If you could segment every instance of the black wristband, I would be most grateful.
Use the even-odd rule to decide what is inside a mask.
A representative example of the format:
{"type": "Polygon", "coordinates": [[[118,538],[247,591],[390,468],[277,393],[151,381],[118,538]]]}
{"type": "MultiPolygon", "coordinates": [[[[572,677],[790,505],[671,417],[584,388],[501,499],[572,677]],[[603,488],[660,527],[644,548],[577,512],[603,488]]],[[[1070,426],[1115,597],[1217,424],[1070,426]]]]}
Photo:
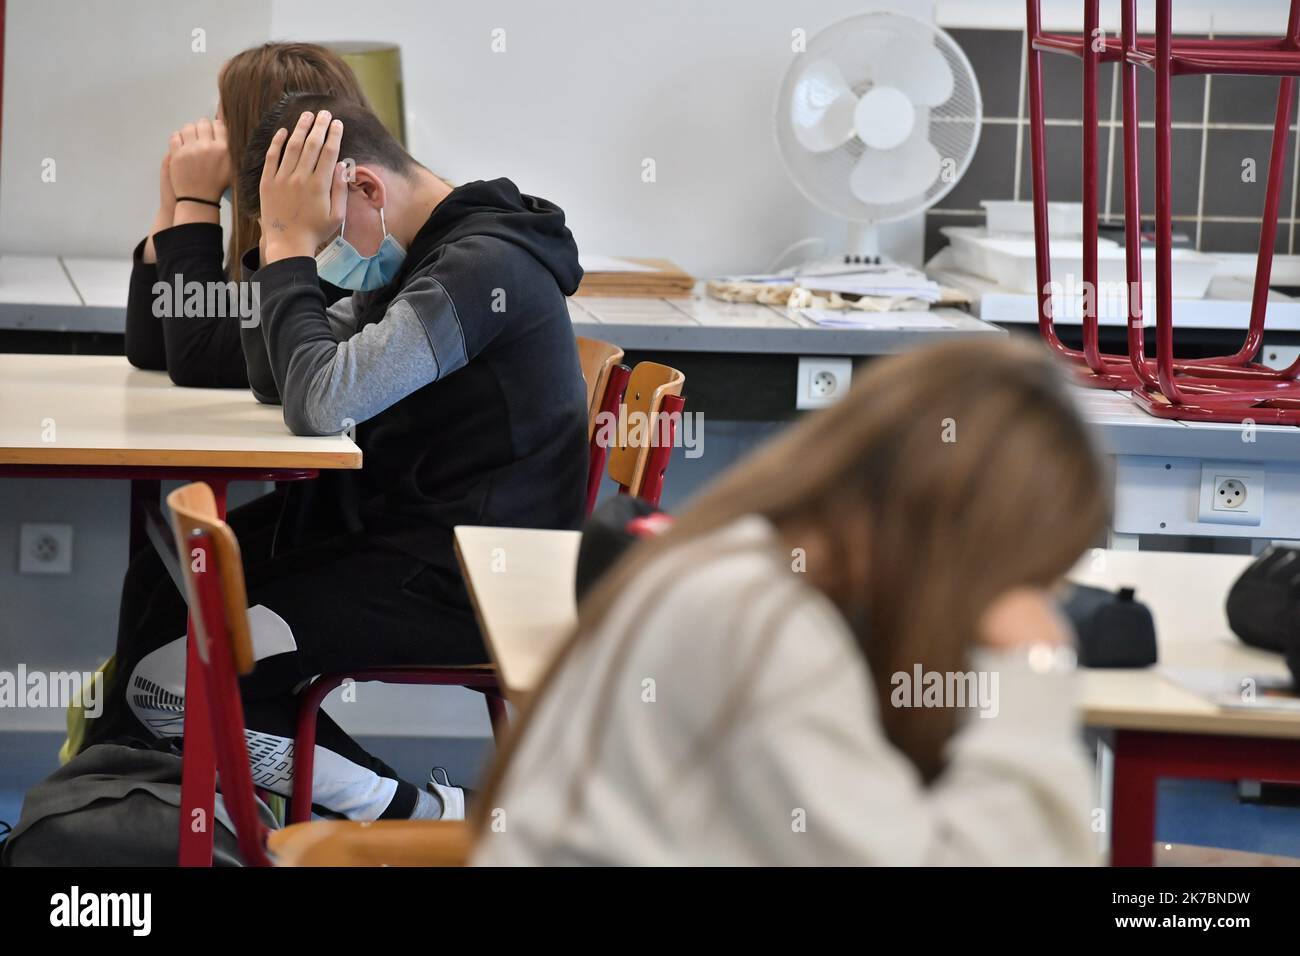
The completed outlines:
{"type": "Polygon", "coordinates": [[[191,202],[198,203],[214,207],[219,209],[221,205],[220,200],[214,201],[195,197],[184,196],[176,198],[176,202],[191,202]]]}

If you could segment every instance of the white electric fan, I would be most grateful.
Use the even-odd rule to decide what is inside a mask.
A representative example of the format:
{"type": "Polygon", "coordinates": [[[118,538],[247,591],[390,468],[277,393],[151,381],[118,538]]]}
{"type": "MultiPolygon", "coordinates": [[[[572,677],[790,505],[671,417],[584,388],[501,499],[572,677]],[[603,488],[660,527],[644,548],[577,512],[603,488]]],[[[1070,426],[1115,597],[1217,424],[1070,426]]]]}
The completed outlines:
{"type": "Polygon", "coordinates": [[[977,79],[965,54],[948,34],[926,22],[903,14],[881,11],[842,20],[816,34],[790,64],[783,79],[776,103],[776,135],[782,160],[798,188],[818,207],[850,223],[845,254],[834,261],[858,261],[879,255],[875,224],[912,216],[934,204],[951,190],[970,163],[979,139],[982,104],[977,79]]]}

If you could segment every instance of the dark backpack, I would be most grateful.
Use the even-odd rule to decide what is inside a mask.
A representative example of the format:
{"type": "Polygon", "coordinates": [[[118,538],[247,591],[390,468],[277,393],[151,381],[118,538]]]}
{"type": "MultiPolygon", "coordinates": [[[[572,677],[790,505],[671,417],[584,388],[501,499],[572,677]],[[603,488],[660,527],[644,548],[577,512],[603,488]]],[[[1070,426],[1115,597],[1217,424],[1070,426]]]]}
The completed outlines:
{"type": "Polygon", "coordinates": [[[672,518],[641,498],[621,494],[609,498],[599,504],[582,526],[575,576],[576,597],[579,602],[591,588],[618,560],[629,547],[641,538],[654,536],[667,528],[671,523],[672,518]]]}
{"type": "MultiPolygon", "coordinates": [[[[26,794],[20,819],[0,851],[0,864],[7,866],[176,866],[180,823],[181,757],[173,742],[166,741],[150,746],[131,741],[98,744],[87,748],[26,794]]],[[[220,795],[216,796],[214,812],[214,866],[242,866],[233,826],[220,795]]],[[[258,810],[269,829],[279,826],[269,808],[259,800],[258,810]]]]}

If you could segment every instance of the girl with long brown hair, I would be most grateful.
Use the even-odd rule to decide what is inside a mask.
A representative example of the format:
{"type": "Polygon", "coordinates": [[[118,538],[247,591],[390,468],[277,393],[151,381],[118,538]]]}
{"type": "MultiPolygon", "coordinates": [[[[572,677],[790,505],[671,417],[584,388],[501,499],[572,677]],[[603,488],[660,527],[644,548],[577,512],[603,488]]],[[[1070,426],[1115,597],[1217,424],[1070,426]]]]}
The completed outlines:
{"type": "Polygon", "coordinates": [[[536,695],[479,801],[476,862],[483,864],[1090,863],[1090,777],[1076,732],[1067,630],[1048,592],[1103,529],[1107,512],[1102,469],[1088,433],[1047,357],[1030,344],[953,342],[873,363],[841,403],[804,421],[720,479],[662,537],[639,544],[594,589],[580,607],[577,630],[536,695]]]}
{"type": "MultiPolygon", "coordinates": [[[[237,296],[204,298],[223,303],[217,314],[187,312],[174,295],[158,309],[157,283],[170,290],[192,283],[223,283],[241,278],[241,256],[257,248],[261,233],[256,219],[242,213],[233,172],[238,169],[252,131],[286,92],[332,93],[364,105],[366,100],[354,73],[337,54],[316,44],[276,41],[242,51],[224,64],[218,78],[219,102],[215,118],[203,117],[172,132],[159,170],[159,207],[150,231],[134,252],[126,319],[126,354],[135,367],[168,372],[175,384],[198,387],[247,387],[249,383],[240,336],[241,300],[237,296]],[[224,251],[220,215],[221,200],[230,192],[232,227],[224,251]]],[[[330,302],[342,296],[342,290],[325,289],[330,302]]]]}

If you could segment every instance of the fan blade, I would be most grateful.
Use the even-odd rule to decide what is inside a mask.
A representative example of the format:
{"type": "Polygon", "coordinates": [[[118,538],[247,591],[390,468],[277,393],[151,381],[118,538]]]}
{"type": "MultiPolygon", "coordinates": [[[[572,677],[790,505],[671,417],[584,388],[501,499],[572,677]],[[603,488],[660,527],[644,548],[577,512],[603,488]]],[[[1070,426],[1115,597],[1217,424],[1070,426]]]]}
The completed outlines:
{"type": "Polygon", "coordinates": [[[850,190],[857,199],[867,204],[888,204],[923,195],[939,174],[942,161],[938,152],[926,137],[924,128],[917,130],[907,142],[892,150],[866,150],[850,174],[850,190]]]}
{"type": "Polygon", "coordinates": [[[791,103],[791,119],[794,135],[803,147],[813,152],[826,152],[837,148],[852,138],[854,127],[853,115],[857,100],[835,63],[819,59],[805,69],[794,86],[791,103]]]}
{"type": "Polygon", "coordinates": [[[915,104],[933,107],[945,102],[952,96],[954,88],[954,76],[951,68],[940,50],[930,43],[918,42],[899,42],[885,50],[873,65],[872,74],[876,84],[900,88],[915,104]]]}
{"type": "Polygon", "coordinates": [[[914,131],[916,123],[916,109],[905,93],[892,87],[877,85],[864,94],[858,101],[854,115],[854,127],[857,135],[868,148],[888,150],[896,149],[909,140],[914,131]]]}

